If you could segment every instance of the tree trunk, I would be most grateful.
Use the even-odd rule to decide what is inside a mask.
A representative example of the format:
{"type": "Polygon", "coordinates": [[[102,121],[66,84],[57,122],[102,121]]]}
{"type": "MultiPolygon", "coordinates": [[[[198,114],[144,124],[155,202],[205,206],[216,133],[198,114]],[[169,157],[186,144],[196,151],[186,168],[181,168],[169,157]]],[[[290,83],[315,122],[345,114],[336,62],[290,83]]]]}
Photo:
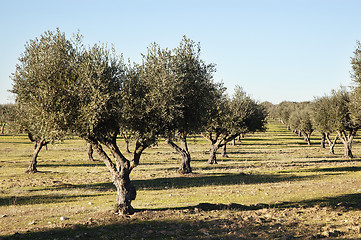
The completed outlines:
{"type": "Polygon", "coordinates": [[[130,163],[120,152],[115,142],[106,144],[111,151],[117,162],[117,166],[114,164],[98,142],[94,140],[88,140],[104,162],[111,174],[113,182],[116,187],[117,191],[115,210],[121,214],[133,214],[135,209],[131,206],[131,202],[136,199],[136,189],[132,184],[129,176],[131,172],[130,163]]]}
{"type": "Polygon", "coordinates": [[[352,149],[353,136],[354,136],[352,132],[348,135],[343,131],[338,131],[338,137],[344,145],[344,156],[347,158],[351,159],[353,158],[352,149]]]}
{"type": "Polygon", "coordinates": [[[37,158],[40,151],[44,145],[45,140],[41,140],[39,141],[35,141],[34,146],[34,150],[33,154],[32,159],[25,173],[32,174],[38,172],[36,167],[37,165],[37,158]]]}
{"type": "Polygon", "coordinates": [[[337,142],[338,137],[337,133],[333,141],[331,141],[329,137],[329,133],[325,133],[325,137],[328,143],[329,147],[329,152],[330,154],[334,154],[334,148],[337,142]]]}
{"type": "Polygon", "coordinates": [[[216,153],[219,147],[217,144],[212,144],[210,149],[210,153],[208,161],[208,164],[217,164],[216,155],[216,153]]]}
{"type": "Polygon", "coordinates": [[[88,156],[88,160],[91,161],[95,161],[93,157],[93,149],[91,144],[89,143],[87,143],[88,151],[87,152],[88,156]]]}
{"type": "Polygon", "coordinates": [[[354,158],[353,157],[352,150],[352,143],[350,142],[346,142],[348,143],[344,144],[344,156],[350,159],[354,158]]]}
{"type": "Polygon", "coordinates": [[[192,173],[192,169],[190,164],[191,160],[191,157],[188,148],[185,134],[181,134],[180,140],[181,144],[182,147],[180,147],[174,143],[174,142],[169,139],[167,139],[167,143],[171,146],[179,153],[181,157],[181,161],[180,166],[178,170],[179,173],[184,174],[192,173]]]}
{"type": "Polygon", "coordinates": [[[131,205],[131,201],[135,200],[136,196],[136,190],[131,181],[129,176],[129,172],[124,172],[124,174],[118,175],[113,181],[114,185],[116,186],[117,192],[116,200],[115,211],[121,214],[132,214],[134,213],[134,209],[131,205]]]}
{"type": "Polygon", "coordinates": [[[1,127],[0,134],[3,135],[5,134],[5,127],[6,123],[1,123],[1,127]]]}
{"type": "Polygon", "coordinates": [[[321,135],[321,141],[320,148],[325,149],[326,134],[323,132],[321,132],[322,137],[321,135]]]}
{"type": "Polygon", "coordinates": [[[224,144],[223,148],[222,149],[222,157],[227,158],[228,158],[227,151],[227,144],[224,144]]]}
{"type": "Polygon", "coordinates": [[[129,139],[124,138],[124,140],[126,144],[126,151],[127,153],[131,153],[130,149],[129,148],[129,139]]]}

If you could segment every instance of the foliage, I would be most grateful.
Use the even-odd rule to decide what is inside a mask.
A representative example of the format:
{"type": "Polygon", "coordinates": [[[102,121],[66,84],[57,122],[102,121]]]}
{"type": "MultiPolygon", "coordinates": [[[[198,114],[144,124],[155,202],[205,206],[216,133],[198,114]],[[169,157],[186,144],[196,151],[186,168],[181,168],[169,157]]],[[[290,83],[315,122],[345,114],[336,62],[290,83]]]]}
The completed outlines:
{"type": "Polygon", "coordinates": [[[156,121],[151,121],[150,124],[155,123],[155,126],[151,125],[151,131],[155,131],[165,137],[170,145],[182,156],[181,165],[179,171],[183,173],[189,173],[192,171],[190,165],[190,154],[187,145],[187,135],[194,133],[200,132],[208,119],[209,113],[213,107],[214,93],[218,87],[213,81],[214,64],[206,64],[200,57],[200,46],[188,38],[184,36],[178,47],[171,50],[161,48],[158,44],[154,43],[148,48],[147,54],[143,55],[143,61],[140,67],[140,73],[139,77],[144,85],[147,110],[156,121]],[[173,140],[179,138],[182,146],[178,146],[173,140]]]}
{"type": "Polygon", "coordinates": [[[203,135],[211,144],[209,163],[216,163],[216,154],[217,149],[225,145],[230,141],[231,141],[241,134],[258,131],[265,131],[266,117],[266,112],[264,107],[251,99],[241,87],[236,86],[234,94],[231,99],[221,93],[225,90],[221,89],[219,91],[219,97],[216,106],[205,130],[203,135]]]}
{"type": "Polygon", "coordinates": [[[16,128],[16,126],[15,122],[17,118],[17,108],[15,104],[0,104],[0,133],[1,135],[5,134],[5,125],[8,133],[9,132],[10,132],[16,128]]]}
{"type": "Polygon", "coordinates": [[[38,140],[43,139],[46,141],[55,141],[63,138],[64,132],[61,127],[64,118],[64,114],[69,101],[67,89],[74,84],[72,81],[74,76],[72,67],[70,63],[74,56],[74,50],[71,44],[66,38],[64,34],[58,28],[56,32],[47,31],[39,39],[37,38],[28,42],[25,47],[25,51],[19,59],[19,64],[16,65],[16,70],[12,77],[13,83],[13,87],[12,92],[16,94],[16,101],[22,114],[17,120],[21,122],[19,123],[38,140]]]}

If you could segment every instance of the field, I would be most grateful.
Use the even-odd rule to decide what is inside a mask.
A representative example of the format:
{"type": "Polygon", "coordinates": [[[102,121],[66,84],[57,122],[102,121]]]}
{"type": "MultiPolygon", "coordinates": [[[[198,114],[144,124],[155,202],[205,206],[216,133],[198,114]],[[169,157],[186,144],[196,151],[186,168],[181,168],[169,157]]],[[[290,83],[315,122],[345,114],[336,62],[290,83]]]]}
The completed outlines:
{"type": "MultiPolygon", "coordinates": [[[[234,146],[228,146],[228,158],[217,156],[219,165],[207,165],[209,143],[199,136],[190,138],[189,142],[192,159],[193,174],[181,175],[176,172],[180,158],[169,146],[162,142],[146,151],[142,156],[140,165],[132,173],[131,178],[137,189],[137,198],[132,204],[137,212],[132,216],[121,216],[113,214],[113,204],[115,200],[115,191],[108,171],[95,153],[95,162],[88,161],[85,142],[77,138],[71,138],[60,144],[52,145],[40,152],[38,167],[39,173],[30,175],[24,173],[32,155],[33,145],[25,135],[13,136],[0,136],[0,239],[322,239],[361,239],[361,148],[360,139],[355,139],[353,151],[356,158],[350,160],[343,158],[343,146],[337,145],[335,149],[336,155],[330,155],[326,149],[319,149],[319,135],[315,132],[312,139],[313,145],[309,146],[300,138],[288,131],[278,122],[270,121],[267,132],[248,135],[241,142],[234,146]]],[[[119,139],[120,146],[124,149],[123,141],[119,139]]]]}

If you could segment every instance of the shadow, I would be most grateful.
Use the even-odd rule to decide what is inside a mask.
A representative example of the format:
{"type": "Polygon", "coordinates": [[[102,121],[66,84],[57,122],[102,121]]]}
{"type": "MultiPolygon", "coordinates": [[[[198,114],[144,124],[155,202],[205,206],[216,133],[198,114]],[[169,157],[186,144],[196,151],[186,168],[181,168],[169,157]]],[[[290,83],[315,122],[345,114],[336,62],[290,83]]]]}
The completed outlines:
{"type": "Polygon", "coordinates": [[[46,163],[36,165],[40,168],[48,167],[65,167],[63,166],[72,167],[92,167],[105,166],[103,162],[99,161],[95,161],[97,162],[86,163],[72,164],[62,163],[64,164],[48,164],[46,163]]]}
{"type": "Polygon", "coordinates": [[[328,197],[316,199],[306,200],[301,201],[297,202],[286,202],[278,204],[272,205],[272,207],[281,208],[299,207],[303,207],[305,208],[317,206],[335,208],[341,208],[344,210],[361,210],[361,193],[353,193],[355,194],[350,194],[342,195],[334,197],[328,197]]]}
{"type": "Polygon", "coordinates": [[[253,205],[246,205],[234,203],[228,204],[199,203],[198,205],[193,206],[170,208],[144,209],[136,209],[137,212],[148,211],[154,211],[177,210],[203,211],[226,210],[247,211],[251,211],[263,209],[275,208],[279,209],[292,208],[311,208],[316,206],[325,207],[329,207],[335,209],[339,208],[344,211],[353,210],[361,210],[361,193],[352,194],[342,195],[335,197],[328,197],[316,199],[306,200],[295,202],[285,202],[274,204],[268,204],[260,203],[253,205]]]}
{"type": "MultiPolygon", "coordinates": [[[[294,225],[286,224],[280,224],[275,221],[270,221],[263,224],[256,223],[250,219],[242,220],[242,224],[234,224],[234,220],[220,218],[206,221],[202,220],[192,219],[164,220],[160,219],[150,220],[138,220],[130,221],[120,217],[118,220],[114,219],[111,223],[91,225],[81,224],[83,225],[68,225],[63,228],[38,230],[33,232],[20,233],[16,233],[10,236],[0,237],[1,240],[7,240],[36,239],[41,240],[56,239],[60,240],[75,239],[99,240],[100,239],[118,240],[123,239],[144,239],[148,240],[171,239],[183,240],[206,239],[242,240],[251,239],[297,239],[289,236],[296,236],[299,232],[294,225]],[[280,231],[281,227],[285,231],[280,231]],[[289,238],[282,238],[284,236],[289,238]]],[[[310,228],[306,233],[310,235],[315,234],[313,229],[310,228]]]]}
{"type": "Polygon", "coordinates": [[[75,196],[69,195],[46,195],[24,196],[18,196],[0,197],[0,206],[11,206],[15,205],[16,206],[25,205],[44,204],[51,203],[55,203],[72,202],[78,200],[77,198],[90,197],[100,196],[98,195],[100,194],[95,194],[93,195],[73,195],[75,196]]]}
{"type": "MultiPolygon", "coordinates": [[[[95,190],[100,192],[107,191],[116,191],[116,189],[115,185],[111,182],[102,182],[104,183],[88,184],[79,184],[75,185],[71,184],[62,184],[51,186],[33,190],[28,190],[31,192],[41,191],[48,190],[55,190],[74,189],[82,189],[95,190]]],[[[87,196],[85,195],[80,195],[79,197],[83,196],[87,196]]],[[[90,195],[93,196],[99,196],[97,195],[90,195]]]]}
{"type": "Polygon", "coordinates": [[[232,185],[247,184],[252,184],[271,183],[307,180],[319,176],[295,176],[275,175],[247,174],[241,173],[239,174],[223,173],[221,174],[212,174],[202,175],[190,174],[185,177],[165,178],[159,178],[144,180],[132,180],[134,186],[141,190],[159,190],[167,188],[186,188],[191,187],[214,186],[232,185]]]}
{"type": "MultiPolygon", "coordinates": [[[[185,176],[170,178],[158,178],[142,180],[132,180],[133,185],[135,186],[137,190],[150,190],[177,189],[193,187],[214,186],[249,184],[272,183],[307,180],[320,176],[317,175],[311,176],[276,175],[246,174],[242,173],[238,174],[225,173],[219,174],[212,174],[202,175],[194,173],[185,176]]],[[[88,189],[100,191],[105,191],[116,190],[114,184],[111,182],[103,182],[105,183],[87,184],[79,184],[75,185],[69,184],[62,184],[45,188],[38,189],[29,191],[57,190],[73,188],[71,189],[88,189]]]]}
{"type": "MultiPolygon", "coordinates": [[[[248,206],[233,203],[228,205],[222,204],[203,203],[193,206],[178,208],[150,209],[138,209],[133,216],[117,216],[113,214],[95,223],[62,224],[62,228],[45,229],[34,228],[34,230],[0,237],[1,240],[34,239],[109,239],[227,239],[313,239],[326,238],[319,229],[318,223],[305,223],[298,221],[281,221],[277,218],[267,217],[266,213],[262,214],[251,211],[270,208],[313,207],[318,205],[323,206],[323,205],[337,208],[353,208],[360,209],[360,205],[361,194],[351,194],[336,197],[312,200],[290,203],[282,203],[275,205],[260,204],[248,206]],[[241,211],[248,211],[245,215],[232,213],[232,218],[229,213],[223,212],[224,210],[241,211]],[[220,211],[216,218],[206,212],[213,212],[220,211]],[[174,214],[179,215],[179,217],[175,219],[174,214]]],[[[334,231],[334,235],[331,239],[356,239],[351,236],[344,236],[346,232],[334,231]]]]}
{"type": "Polygon", "coordinates": [[[353,166],[354,167],[340,167],[324,168],[308,169],[300,170],[303,172],[356,172],[361,171],[361,167],[357,167],[353,166]]]}

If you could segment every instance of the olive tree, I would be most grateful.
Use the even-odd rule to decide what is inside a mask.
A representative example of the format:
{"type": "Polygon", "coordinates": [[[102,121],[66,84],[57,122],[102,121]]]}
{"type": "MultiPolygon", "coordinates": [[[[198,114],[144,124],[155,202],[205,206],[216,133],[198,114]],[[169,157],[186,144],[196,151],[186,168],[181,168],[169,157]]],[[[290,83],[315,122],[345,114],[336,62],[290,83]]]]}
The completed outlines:
{"type": "Polygon", "coordinates": [[[314,128],[311,120],[310,111],[308,107],[302,109],[298,109],[292,112],[289,120],[291,129],[292,129],[300,133],[304,138],[308,145],[311,145],[310,137],[314,130],[314,128]]]}
{"type": "Polygon", "coordinates": [[[73,70],[70,63],[74,56],[74,50],[70,41],[67,40],[64,34],[58,29],[54,32],[49,31],[44,33],[40,37],[30,41],[25,45],[25,51],[19,58],[19,62],[16,66],[16,71],[12,74],[13,86],[12,91],[16,96],[16,103],[20,110],[21,115],[17,119],[18,123],[27,131],[34,141],[34,152],[29,166],[26,172],[31,173],[37,172],[36,164],[38,155],[43,146],[51,142],[63,139],[64,133],[60,122],[63,122],[65,109],[71,99],[66,93],[68,88],[72,83],[74,77],[73,70]]]}
{"type": "Polygon", "coordinates": [[[355,122],[351,114],[350,107],[350,93],[343,88],[336,91],[332,91],[330,98],[329,112],[330,112],[331,125],[337,134],[338,138],[343,143],[344,147],[344,155],[349,158],[353,158],[352,150],[352,146],[353,140],[360,126],[359,123],[355,122]]]}
{"type": "Polygon", "coordinates": [[[5,133],[5,127],[6,125],[10,126],[16,119],[17,118],[16,113],[17,113],[16,108],[17,108],[15,104],[0,104],[0,135],[4,135],[5,133]]]}
{"type": "Polygon", "coordinates": [[[333,126],[333,121],[331,121],[331,114],[330,110],[333,108],[330,108],[331,102],[330,96],[326,96],[328,95],[322,97],[316,98],[313,102],[311,106],[311,118],[314,126],[316,130],[320,132],[322,136],[321,143],[321,148],[324,148],[325,143],[324,143],[326,140],[329,146],[329,152],[330,154],[334,154],[334,148],[338,138],[338,136],[335,132],[335,130],[333,126]],[[333,140],[331,140],[331,134],[335,134],[333,140]]]}
{"type": "MultiPolygon", "coordinates": [[[[258,131],[265,131],[266,118],[267,114],[265,108],[252,99],[238,86],[236,86],[234,94],[231,99],[224,95],[220,95],[212,112],[213,113],[210,118],[204,132],[202,134],[211,144],[208,162],[210,164],[216,164],[216,153],[219,148],[226,146],[227,143],[233,140],[241,134],[258,131]]],[[[222,92],[222,89],[218,90],[222,92]]]]}
{"type": "Polygon", "coordinates": [[[163,134],[167,141],[167,143],[181,155],[181,163],[179,169],[179,173],[189,173],[193,171],[190,165],[191,157],[187,141],[187,136],[194,133],[200,132],[202,128],[206,123],[209,111],[212,107],[212,93],[217,86],[213,82],[213,73],[215,69],[213,64],[206,64],[200,57],[200,46],[188,38],[184,37],[178,46],[171,50],[163,49],[155,43],[150,46],[146,55],[143,55],[142,74],[141,78],[150,90],[151,99],[155,99],[162,113],[159,124],[161,124],[165,130],[163,134]],[[175,140],[179,140],[180,144],[177,144],[175,140]]]}
{"type": "Polygon", "coordinates": [[[292,112],[296,110],[296,105],[298,105],[294,102],[284,101],[280,103],[277,106],[276,114],[281,123],[286,125],[288,130],[291,130],[290,123],[290,117],[292,113],[292,112]]]}
{"type": "Polygon", "coordinates": [[[130,179],[130,174],[134,167],[138,165],[142,152],[156,140],[155,135],[156,128],[149,129],[157,124],[157,120],[151,116],[152,106],[148,104],[141,80],[139,78],[139,71],[125,65],[121,57],[116,55],[114,51],[109,50],[106,45],[96,45],[87,49],[83,48],[78,48],[78,56],[76,60],[76,68],[77,78],[74,86],[73,93],[77,98],[77,100],[71,109],[70,117],[67,122],[70,129],[88,142],[101,158],[107,167],[112,177],[112,180],[117,190],[116,203],[116,209],[119,213],[130,214],[134,212],[131,202],[136,198],[136,190],[130,179]],[[120,129],[129,129],[133,131],[136,136],[136,144],[133,154],[133,158],[129,160],[123,155],[118,146],[116,141],[117,137],[120,133],[120,129]],[[103,149],[105,147],[110,150],[111,156],[103,149]]]}
{"type": "Polygon", "coordinates": [[[361,123],[361,45],[360,41],[357,41],[357,45],[355,51],[354,50],[354,55],[351,59],[352,70],[351,77],[355,85],[350,97],[350,106],[351,118],[354,124],[356,125],[360,125],[361,123]]]}

